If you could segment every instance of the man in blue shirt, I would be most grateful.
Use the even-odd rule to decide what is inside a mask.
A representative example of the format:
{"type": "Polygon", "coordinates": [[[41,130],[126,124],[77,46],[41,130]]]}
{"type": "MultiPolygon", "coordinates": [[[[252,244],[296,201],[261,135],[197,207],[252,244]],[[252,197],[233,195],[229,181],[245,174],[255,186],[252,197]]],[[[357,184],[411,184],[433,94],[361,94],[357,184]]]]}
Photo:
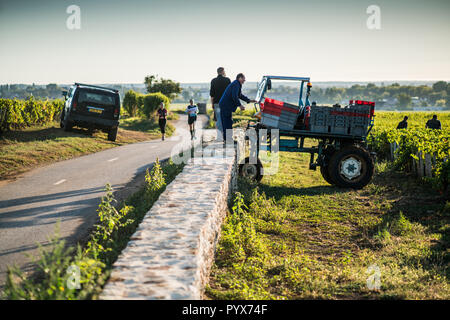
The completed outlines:
{"type": "Polygon", "coordinates": [[[241,93],[242,85],[246,81],[245,76],[241,73],[239,73],[234,81],[228,85],[219,102],[223,136],[224,142],[226,139],[226,135],[227,129],[232,129],[233,120],[232,119],[232,113],[235,112],[238,107],[242,110],[245,110],[245,107],[241,105],[240,99],[245,101],[246,103],[255,102],[257,100],[252,100],[247,97],[241,93]]]}

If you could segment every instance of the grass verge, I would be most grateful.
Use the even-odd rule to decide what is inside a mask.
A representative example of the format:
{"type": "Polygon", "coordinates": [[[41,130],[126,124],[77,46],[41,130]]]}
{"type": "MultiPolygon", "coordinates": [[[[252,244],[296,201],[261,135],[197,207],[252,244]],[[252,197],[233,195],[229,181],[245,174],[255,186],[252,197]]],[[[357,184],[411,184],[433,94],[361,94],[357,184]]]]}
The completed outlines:
{"type": "Polygon", "coordinates": [[[385,164],[377,165],[377,172],[372,183],[362,190],[339,189],[325,183],[318,172],[308,171],[308,155],[293,153],[280,153],[280,172],[273,176],[266,176],[259,185],[243,180],[239,181],[239,190],[232,209],[223,227],[206,295],[212,299],[448,299],[450,295],[449,243],[450,225],[450,203],[440,194],[419,184],[414,178],[392,170],[385,164]]]}
{"type": "Polygon", "coordinates": [[[110,274],[113,265],[121,251],[125,248],[130,238],[135,231],[137,227],[159,196],[182,169],[184,165],[176,165],[170,161],[162,167],[157,160],[150,173],[147,169],[146,184],[142,189],[131,196],[122,204],[116,208],[110,187],[107,185],[107,192],[98,209],[99,221],[88,241],[82,248],[79,244],[76,250],[72,248],[67,248],[64,241],[59,239],[57,233],[51,240],[51,250],[40,249],[40,256],[35,262],[37,270],[34,276],[28,278],[18,268],[9,268],[4,294],[4,298],[16,300],[58,300],[93,299],[97,298],[110,274]],[[80,289],[75,288],[79,279],[80,289]]]}
{"type": "MultiPolygon", "coordinates": [[[[30,127],[23,130],[6,132],[0,137],[0,180],[4,180],[13,178],[18,175],[38,166],[72,158],[127,144],[159,138],[160,136],[159,127],[156,121],[148,120],[137,118],[129,118],[121,120],[117,140],[113,142],[107,140],[107,134],[100,132],[95,132],[91,135],[87,130],[74,128],[72,132],[64,132],[56,122],[41,126],[30,127]]],[[[168,136],[172,135],[175,130],[174,126],[168,123],[166,132],[168,136]]]]}

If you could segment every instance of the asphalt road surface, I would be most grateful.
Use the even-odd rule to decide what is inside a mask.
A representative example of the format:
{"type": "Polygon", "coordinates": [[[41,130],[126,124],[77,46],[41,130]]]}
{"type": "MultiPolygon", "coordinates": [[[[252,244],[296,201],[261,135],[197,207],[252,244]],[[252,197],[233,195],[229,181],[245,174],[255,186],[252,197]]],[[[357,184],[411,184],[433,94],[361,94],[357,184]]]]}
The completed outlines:
{"type": "MultiPolygon", "coordinates": [[[[177,130],[174,136],[163,141],[159,139],[117,147],[96,153],[53,164],[33,170],[23,175],[15,181],[0,186],[0,293],[4,285],[6,277],[7,266],[15,264],[26,271],[32,271],[32,264],[26,254],[37,255],[37,242],[44,246],[49,244],[48,239],[54,234],[57,221],[60,221],[60,237],[69,243],[73,243],[87,236],[90,227],[96,222],[97,216],[96,210],[104,193],[105,186],[108,182],[117,194],[129,192],[130,187],[154,162],[158,158],[162,160],[170,157],[172,148],[181,141],[181,135],[189,135],[186,117],[182,115],[179,120],[174,123],[177,130]]],[[[207,116],[200,115],[196,127],[204,126],[207,121],[207,116]]]]}

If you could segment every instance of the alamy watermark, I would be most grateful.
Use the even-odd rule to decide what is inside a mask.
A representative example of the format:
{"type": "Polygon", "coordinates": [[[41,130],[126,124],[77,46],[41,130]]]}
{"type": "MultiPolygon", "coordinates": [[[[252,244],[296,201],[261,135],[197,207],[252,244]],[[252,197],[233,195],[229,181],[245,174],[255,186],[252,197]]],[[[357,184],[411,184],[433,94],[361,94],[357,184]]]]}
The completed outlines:
{"type": "Polygon", "coordinates": [[[367,7],[366,12],[369,16],[366,21],[366,25],[369,30],[380,30],[381,28],[381,10],[379,6],[377,5],[371,5],[367,7]]]}
{"type": "Polygon", "coordinates": [[[379,267],[375,264],[371,264],[366,271],[366,274],[368,274],[368,277],[366,281],[367,288],[370,290],[379,290],[381,287],[381,271],[379,267]]]}
{"type": "Polygon", "coordinates": [[[66,281],[66,285],[68,289],[81,289],[81,276],[80,269],[77,265],[72,265],[67,268],[66,272],[69,276],[67,280],[66,281]]]}
{"type": "Polygon", "coordinates": [[[79,6],[77,5],[71,5],[67,7],[66,12],[66,13],[70,15],[67,17],[66,23],[66,27],[70,30],[80,30],[81,28],[81,10],[79,6]]]}

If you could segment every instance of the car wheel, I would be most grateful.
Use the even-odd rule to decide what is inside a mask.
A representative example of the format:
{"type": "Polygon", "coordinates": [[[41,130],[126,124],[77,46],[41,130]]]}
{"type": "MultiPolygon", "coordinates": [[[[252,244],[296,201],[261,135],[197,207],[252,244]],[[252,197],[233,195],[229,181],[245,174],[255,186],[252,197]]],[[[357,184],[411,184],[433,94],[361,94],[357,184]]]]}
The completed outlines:
{"type": "Polygon", "coordinates": [[[63,127],[64,131],[68,132],[72,131],[73,126],[74,124],[70,121],[67,119],[65,119],[63,123],[63,127]]]}
{"type": "Polygon", "coordinates": [[[112,142],[116,141],[118,131],[118,127],[114,128],[111,128],[108,132],[108,140],[110,141],[114,141],[112,142]]]}
{"type": "Polygon", "coordinates": [[[63,128],[64,128],[64,123],[65,113],[65,109],[63,109],[60,117],[60,127],[63,128]]]}
{"type": "Polygon", "coordinates": [[[330,179],[339,187],[360,189],[367,185],[371,180],[374,173],[374,163],[368,151],[362,148],[352,145],[335,152],[330,159],[328,171],[330,179]]]}

